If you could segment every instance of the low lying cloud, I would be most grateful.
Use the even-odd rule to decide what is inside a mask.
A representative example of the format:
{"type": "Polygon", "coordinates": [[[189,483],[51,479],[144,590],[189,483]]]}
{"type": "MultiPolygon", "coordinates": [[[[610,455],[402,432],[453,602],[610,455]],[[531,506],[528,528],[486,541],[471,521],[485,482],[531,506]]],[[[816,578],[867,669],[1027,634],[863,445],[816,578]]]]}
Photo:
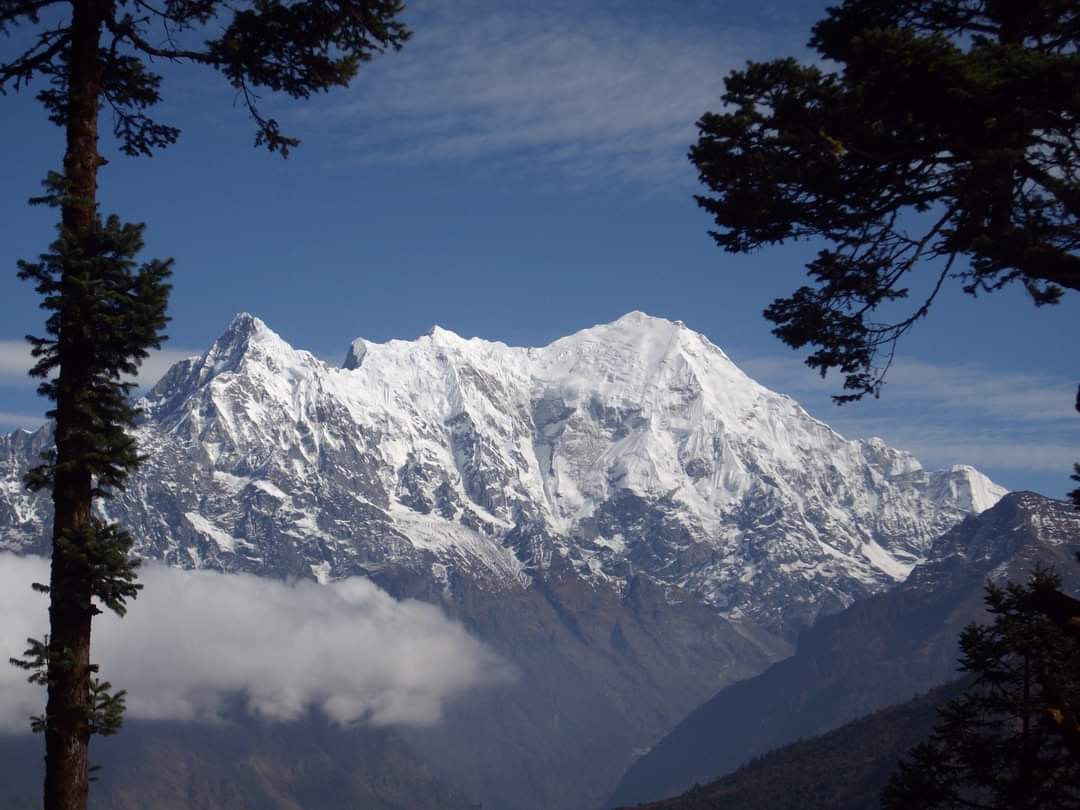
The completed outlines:
{"type": "MultiPolygon", "coordinates": [[[[214,720],[237,695],[252,713],[277,722],[297,719],[313,706],[339,724],[358,722],[374,725],[430,725],[440,721],[444,704],[466,690],[505,683],[513,677],[510,666],[435,607],[414,601],[397,601],[369,581],[358,578],[323,586],[312,582],[288,584],[247,575],[182,571],[148,563],[139,576],[145,588],[123,620],[107,613],[95,620],[92,659],[101,665],[101,676],[128,690],[128,717],[145,719],[214,720]]],[[[30,590],[30,582],[48,580],[48,560],[0,553],[0,652],[5,660],[22,652],[26,638],[46,633],[47,598],[30,590]]],[[[27,730],[29,716],[43,711],[44,689],[25,683],[25,673],[7,665],[0,667],[0,730],[27,730]]]]}

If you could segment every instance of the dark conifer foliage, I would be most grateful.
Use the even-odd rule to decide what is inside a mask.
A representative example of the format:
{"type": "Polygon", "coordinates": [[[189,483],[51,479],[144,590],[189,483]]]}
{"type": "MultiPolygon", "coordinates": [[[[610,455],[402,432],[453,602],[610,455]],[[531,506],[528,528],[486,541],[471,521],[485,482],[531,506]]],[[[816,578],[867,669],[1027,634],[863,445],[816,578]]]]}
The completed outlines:
{"type": "Polygon", "coordinates": [[[136,262],[144,226],[100,216],[97,198],[99,169],[108,162],[98,151],[98,110],[111,112],[113,132],[123,153],[146,156],[177,141],[179,130],[148,115],[160,98],[162,77],[148,66],[163,61],[199,63],[222,73],[256,124],[255,144],[285,156],[298,142],[258,109],[259,91],[272,91],[299,98],[348,84],[363,63],[386,49],[400,47],[410,34],[397,17],[404,8],[400,0],[249,0],[236,3],[208,0],[0,0],[0,35],[22,27],[21,36],[5,39],[27,47],[0,63],[0,95],[33,86],[51,121],[65,130],[63,170],[48,176],[45,195],[33,201],[60,209],[59,236],[38,262],[20,262],[19,276],[35,283],[48,313],[45,337],[30,337],[36,362],[31,373],[43,380],[38,390],[54,402],[55,450],[26,480],[31,488],[51,488],[55,508],[51,583],[33,587],[50,594],[50,636],[31,641],[23,659],[12,660],[48,689],[46,712],[31,723],[46,739],[45,810],[83,810],[89,786],[88,747],[90,735],[116,732],[123,712],[123,694],[97,678],[90,656],[91,621],[102,605],[122,615],[138,589],[129,533],[94,516],[93,502],[119,488],[141,459],[128,429],[135,417],[125,379],[163,338],[171,261],[136,262]]]}
{"type": "Polygon", "coordinates": [[[926,314],[939,290],[954,277],[973,295],[1017,283],[1025,287],[1036,305],[1055,304],[1066,290],[1080,287],[1080,5],[1066,0],[844,0],[814,27],[810,44],[836,71],[787,59],[750,65],[726,77],[725,114],[706,113],[698,123],[700,138],[689,154],[710,194],[696,200],[716,221],[715,239],[726,251],[742,252],[791,239],[819,237],[830,243],[806,266],[811,283],[765,310],[778,336],[794,348],[815,347],[806,362],[819,370],[839,369],[845,376],[843,401],[879,393],[897,341],[926,314]]]}
{"type": "MultiPolygon", "coordinates": [[[[1080,511],[1080,486],[1070,492],[1069,495],[1075,507],[1080,511]]],[[[1073,481],[1080,483],[1080,464],[1074,464],[1074,473],[1071,477],[1073,481]]],[[[1080,413],[1080,387],[1078,387],[1076,402],[1075,406],[1078,413],[1080,413]]]]}
{"type": "Polygon", "coordinates": [[[147,110],[160,101],[161,76],[148,68],[155,59],[202,64],[223,73],[256,124],[256,144],[284,154],[299,141],[282,133],[277,121],[260,113],[258,104],[260,90],[284,93],[293,98],[307,98],[314,93],[349,84],[362,64],[387,48],[398,49],[410,34],[397,18],[405,7],[400,0],[258,0],[228,4],[218,0],[166,0],[160,4],[133,0],[0,0],[0,34],[18,26],[32,26],[37,32],[30,48],[0,65],[0,93],[21,89],[38,76],[49,84],[37,94],[57,126],[69,126],[72,101],[93,92],[93,100],[113,115],[113,130],[125,154],[147,155],[176,141],[180,129],[152,119],[147,110]],[[70,19],[58,26],[44,26],[40,15],[64,6],[71,8],[70,19]],[[203,38],[213,30],[217,37],[203,38]]]}
{"type": "Polygon", "coordinates": [[[1042,596],[1060,596],[1060,579],[1044,570],[1034,572],[1029,585],[987,586],[986,603],[994,623],[969,626],[962,635],[960,669],[975,678],[964,694],[944,705],[930,738],[913,749],[882,791],[883,810],[970,808],[990,810],[1065,810],[1080,807],[1080,763],[1071,750],[1073,738],[1063,732],[1066,725],[1077,728],[1076,706],[1080,706],[1080,650],[1075,637],[1048,619],[1038,602],[1042,596]]]}

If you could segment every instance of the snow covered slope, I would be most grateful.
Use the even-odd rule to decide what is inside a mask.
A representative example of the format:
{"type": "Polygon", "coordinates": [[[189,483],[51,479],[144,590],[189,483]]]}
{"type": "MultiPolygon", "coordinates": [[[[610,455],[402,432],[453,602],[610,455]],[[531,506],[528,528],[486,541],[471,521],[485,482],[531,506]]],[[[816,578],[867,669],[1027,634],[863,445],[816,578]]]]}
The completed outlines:
{"type": "MultiPolygon", "coordinates": [[[[931,541],[964,517],[991,507],[1005,492],[969,466],[928,473],[911,455],[876,440],[848,442],[793,401],[750,380],[716,345],[681,324],[633,312],[610,324],[587,329],[541,348],[512,347],[435,329],[415,341],[353,342],[340,369],[293,348],[255,317],[240,314],[205,355],[176,364],[148,395],[138,439],[151,460],[107,510],[133,527],[140,553],[179,565],[327,579],[403,565],[449,590],[453,571],[465,571],[492,589],[525,588],[561,555],[584,580],[620,589],[632,574],[646,576],[668,589],[670,600],[700,599],[730,619],[749,620],[789,636],[822,612],[834,611],[902,579],[925,555],[931,541]]],[[[49,438],[47,432],[0,438],[0,548],[39,548],[47,511],[45,502],[20,490],[18,477],[49,438]]]]}

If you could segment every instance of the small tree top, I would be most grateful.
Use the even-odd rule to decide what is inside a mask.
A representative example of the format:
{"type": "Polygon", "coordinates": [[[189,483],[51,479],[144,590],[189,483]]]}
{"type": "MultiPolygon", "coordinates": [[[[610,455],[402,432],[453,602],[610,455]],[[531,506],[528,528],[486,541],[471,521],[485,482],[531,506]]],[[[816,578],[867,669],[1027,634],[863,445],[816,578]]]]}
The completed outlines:
{"type": "Polygon", "coordinates": [[[823,373],[836,367],[846,375],[842,402],[879,392],[897,340],[922,318],[949,277],[958,278],[969,295],[1021,283],[1036,305],[1055,304],[1066,289],[1080,290],[1080,5],[1071,0],[845,0],[814,27],[810,43],[824,59],[826,68],[786,59],[750,65],[726,77],[725,112],[704,114],[690,157],[710,193],[696,198],[717,224],[712,236],[726,251],[743,252],[789,239],[822,238],[829,244],[806,266],[811,283],[766,309],[777,335],[794,348],[816,347],[806,362],[823,373]],[[920,291],[907,315],[893,320],[897,302],[912,295],[912,286],[920,291]]]}

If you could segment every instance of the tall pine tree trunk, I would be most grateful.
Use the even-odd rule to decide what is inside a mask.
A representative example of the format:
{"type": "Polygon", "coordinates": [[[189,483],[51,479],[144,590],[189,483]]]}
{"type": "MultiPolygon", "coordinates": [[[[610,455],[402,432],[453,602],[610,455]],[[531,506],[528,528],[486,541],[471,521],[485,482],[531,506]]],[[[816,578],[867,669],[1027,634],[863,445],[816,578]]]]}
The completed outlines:
{"type": "MultiPolygon", "coordinates": [[[[44,810],[85,810],[89,789],[88,768],[91,622],[94,612],[85,568],[59,540],[65,537],[76,543],[91,520],[92,477],[85,463],[90,416],[79,400],[86,395],[91,379],[92,324],[86,299],[90,292],[74,281],[73,274],[65,271],[59,342],[60,371],[56,413],[56,465],[53,485],[54,517],[51,588],[44,810]]],[[[96,212],[97,173],[101,160],[97,150],[97,124],[101,75],[99,52],[104,0],[74,0],[68,69],[69,97],[64,165],[66,193],[62,208],[62,227],[80,246],[82,256],[92,255],[96,212]]]]}

